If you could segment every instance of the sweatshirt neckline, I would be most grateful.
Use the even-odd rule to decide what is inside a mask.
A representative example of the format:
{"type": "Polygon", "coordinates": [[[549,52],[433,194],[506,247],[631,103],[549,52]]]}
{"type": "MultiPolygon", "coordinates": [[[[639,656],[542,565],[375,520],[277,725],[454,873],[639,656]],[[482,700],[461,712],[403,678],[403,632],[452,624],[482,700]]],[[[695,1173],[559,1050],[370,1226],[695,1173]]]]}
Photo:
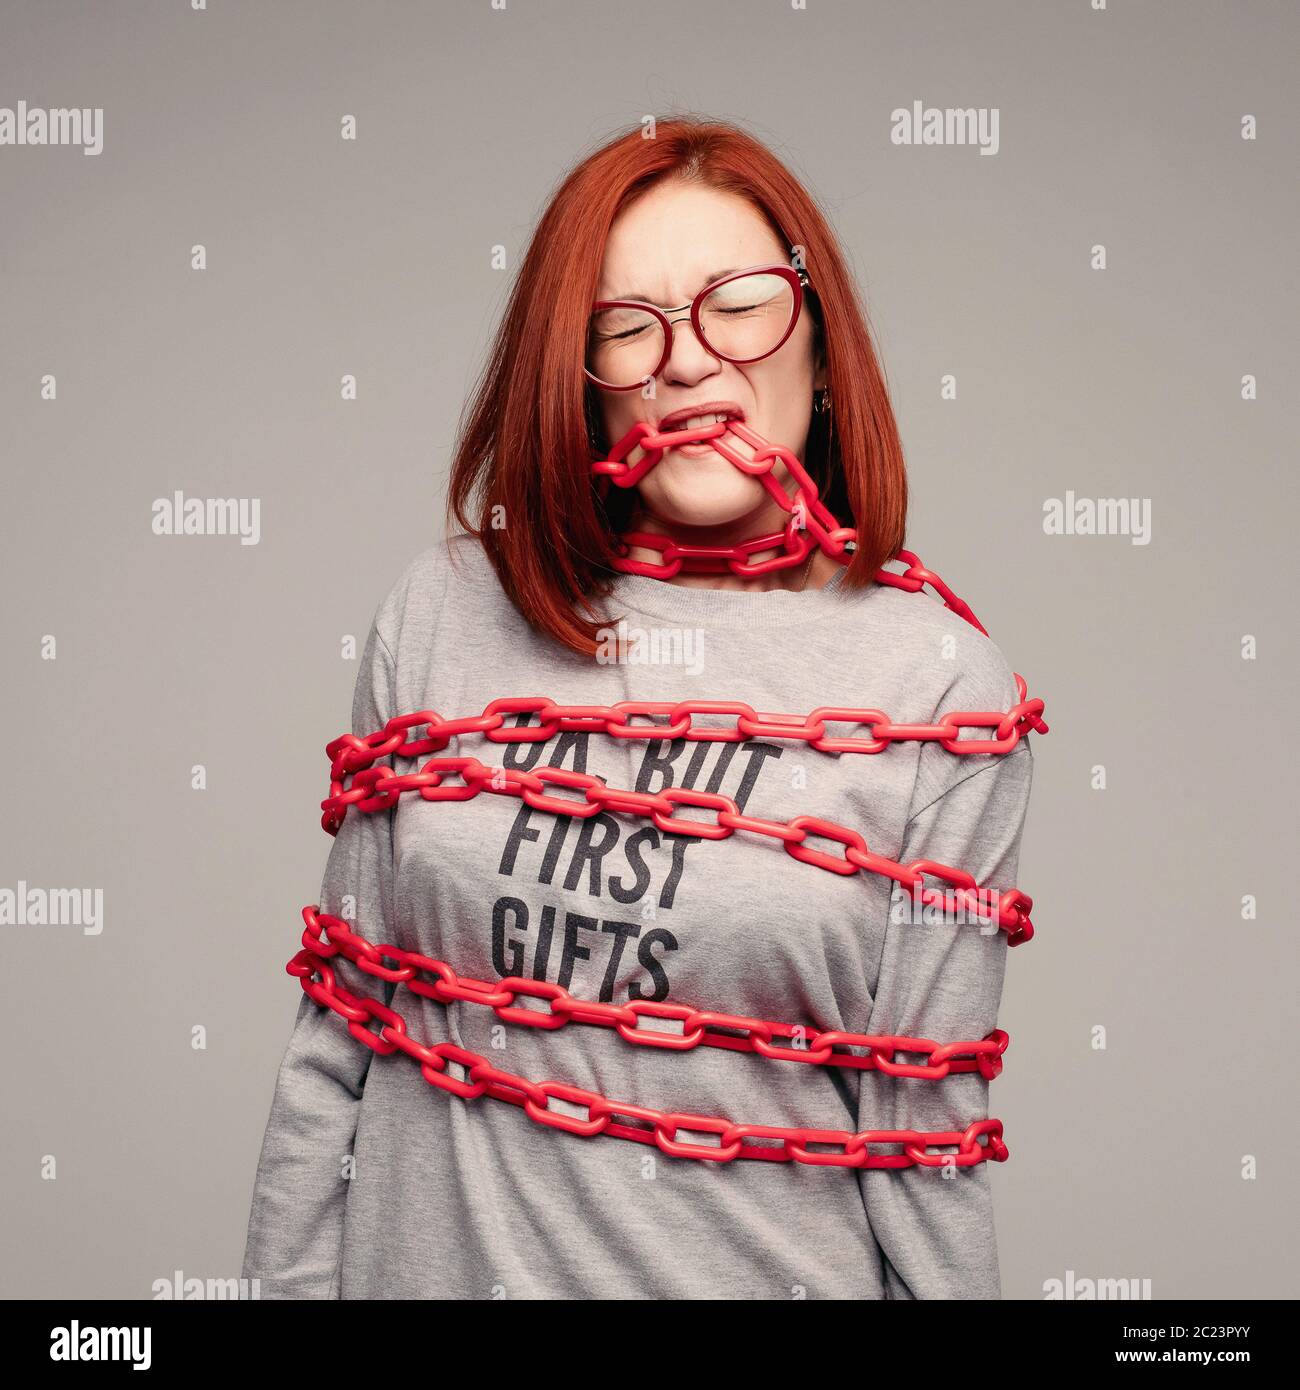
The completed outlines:
{"type": "Polygon", "coordinates": [[[840,591],[844,568],[839,568],[824,587],[812,590],[793,591],[779,588],[755,591],[685,586],[643,575],[621,574],[614,580],[607,602],[615,616],[625,608],[644,615],[685,622],[703,623],[716,627],[774,627],[819,620],[842,612],[843,595],[840,591]]]}

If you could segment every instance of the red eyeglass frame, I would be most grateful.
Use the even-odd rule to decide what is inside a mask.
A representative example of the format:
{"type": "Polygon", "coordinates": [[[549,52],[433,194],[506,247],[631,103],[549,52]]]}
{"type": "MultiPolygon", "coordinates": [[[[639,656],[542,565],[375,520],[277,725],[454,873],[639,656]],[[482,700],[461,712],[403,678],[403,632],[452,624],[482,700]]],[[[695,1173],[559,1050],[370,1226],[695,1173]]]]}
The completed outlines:
{"type": "MultiPolygon", "coordinates": [[[[690,320],[698,340],[710,354],[735,365],[744,365],[763,360],[780,349],[789,338],[800,318],[805,287],[812,288],[805,270],[778,263],[770,265],[758,265],[735,271],[707,285],[701,289],[690,303],[690,320]],[[720,287],[732,281],[759,273],[780,275],[792,286],[793,308],[789,325],[779,341],[766,352],[750,358],[734,358],[717,351],[707,340],[699,320],[700,306],[705,298],[720,287]]],[[[624,391],[642,388],[647,380],[657,377],[667,364],[673,349],[674,322],[668,318],[668,314],[680,313],[687,305],[665,310],[647,302],[623,300],[599,300],[592,305],[592,313],[602,309],[627,307],[647,311],[659,320],[663,333],[664,351],[654,370],[626,387],[610,384],[593,375],[583,362],[583,372],[588,381],[603,390],[624,391]]]]}

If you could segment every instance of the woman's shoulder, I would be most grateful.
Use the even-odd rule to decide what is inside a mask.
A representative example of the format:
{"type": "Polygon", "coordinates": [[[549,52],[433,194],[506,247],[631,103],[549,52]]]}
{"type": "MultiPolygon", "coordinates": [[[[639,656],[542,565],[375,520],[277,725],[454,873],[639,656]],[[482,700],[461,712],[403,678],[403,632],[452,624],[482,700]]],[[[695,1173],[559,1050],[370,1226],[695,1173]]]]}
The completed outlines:
{"type": "Polygon", "coordinates": [[[451,595],[462,601],[477,591],[489,597],[500,588],[489,559],[479,540],[467,533],[453,533],[425,547],[410,558],[380,603],[376,615],[376,623],[385,642],[392,648],[399,634],[414,627],[432,627],[451,595]]]}
{"type": "MultiPolygon", "coordinates": [[[[944,716],[962,712],[992,716],[1008,714],[1022,699],[1016,673],[999,642],[948,606],[928,590],[914,592],[883,584],[862,611],[875,626],[873,639],[886,642],[906,673],[912,701],[903,718],[934,725],[944,716]]],[[[983,752],[956,757],[932,740],[921,744],[911,805],[927,807],[959,782],[976,773],[1002,764],[1008,757],[1032,762],[1031,739],[1022,735],[1007,755],[983,752]]],[[[997,604],[981,602],[977,591],[953,584],[984,622],[997,630],[997,604]]],[[[959,725],[957,739],[987,741],[997,737],[996,724],[959,725]]]]}
{"type": "Polygon", "coordinates": [[[937,694],[935,714],[954,709],[1005,710],[1020,699],[1013,668],[998,642],[927,591],[911,592],[892,585],[877,583],[864,592],[871,596],[862,606],[862,615],[876,630],[873,635],[917,664],[918,672],[927,671],[935,678],[926,684],[937,694]]]}
{"type": "Polygon", "coordinates": [[[453,583],[480,584],[495,576],[483,544],[476,538],[466,532],[449,534],[421,550],[411,558],[394,587],[415,592],[444,592],[453,583]]]}

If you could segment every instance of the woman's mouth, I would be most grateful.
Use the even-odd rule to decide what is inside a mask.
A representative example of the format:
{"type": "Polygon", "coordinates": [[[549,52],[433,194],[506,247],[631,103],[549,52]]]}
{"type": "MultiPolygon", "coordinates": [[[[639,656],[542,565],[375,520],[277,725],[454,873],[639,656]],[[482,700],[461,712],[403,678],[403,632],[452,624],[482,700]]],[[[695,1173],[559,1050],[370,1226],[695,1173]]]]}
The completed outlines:
{"type": "Polygon", "coordinates": [[[680,411],[665,417],[658,427],[660,434],[679,433],[709,429],[715,431],[710,437],[693,441],[685,441],[671,447],[668,452],[679,453],[687,457],[703,457],[715,452],[712,441],[721,435],[722,431],[717,431],[716,426],[735,420],[743,419],[743,413],[733,403],[718,403],[714,406],[691,413],[680,411]]]}

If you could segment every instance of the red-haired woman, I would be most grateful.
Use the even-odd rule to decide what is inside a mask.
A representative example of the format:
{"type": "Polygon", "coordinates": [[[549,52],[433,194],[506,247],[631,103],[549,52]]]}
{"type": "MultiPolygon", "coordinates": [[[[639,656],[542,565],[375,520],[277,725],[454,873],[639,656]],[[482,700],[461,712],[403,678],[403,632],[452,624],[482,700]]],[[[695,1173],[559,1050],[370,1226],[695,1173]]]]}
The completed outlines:
{"type": "Polygon", "coordinates": [[[882,864],[943,866],[1004,897],[1014,886],[1032,768],[1024,712],[1000,751],[961,752],[905,731],[954,711],[1012,711],[1025,694],[996,645],[959,610],[876,578],[904,544],[907,486],[898,433],[864,315],[833,234],[804,187],[761,143],[730,125],[680,118],[617,138],[580,163],[552,198],[529,248],[458,448],[447,508],[462,529],[415,557],[377,611],[355,690],[351,736],[335,745],[336,836],[297,972],[306,991],[280,1071],[257,1175],[244,1270],[266,1297],[989,1298],[1001,1293],[987,1159],[1007,1154],[987,1103],[1006,1040],[995,1028],[1009,933],[991,916],[937,917],[882,864]],[[968,1045],[938,1054],[824,1038],[826,1032],[968,1045]],[[385,743],[359,741],[413,711],[425,717],[385,743]],[[866,1131],[912,1131],[900,1141],[861,1140],[866,1131]],[[385,796],[375,779],[418,778],[385,796]]]}

